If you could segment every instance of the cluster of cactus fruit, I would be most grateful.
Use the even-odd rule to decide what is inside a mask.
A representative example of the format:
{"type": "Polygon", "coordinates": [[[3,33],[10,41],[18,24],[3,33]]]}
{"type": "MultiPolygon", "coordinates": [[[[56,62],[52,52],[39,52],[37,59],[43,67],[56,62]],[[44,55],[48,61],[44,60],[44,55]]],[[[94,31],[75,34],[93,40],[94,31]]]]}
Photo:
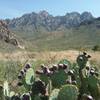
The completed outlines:
{"type": "Polygon", "coordinates": [[[99,73],[97,69],[95,68],[90,64],[87,65],[88,61],[89,63],[89,58],[91,58],[91,56],[84,52],[78,56],[76,60],[77,63],[74,67],[68,60],[64,59],[57,64],[56,65],[52,65],[51,67],[43,65],[39,66],[41,67],[40,70],[36,70],[36,72],[34,72],[34,70],[30,64],[26,64],[22,70],[20,72],[18,76],[18,84],[17,84],[20,88],[20,86],[24,86],[25,87],[27,92],[22,94],[21,93],[17,93],[11,92],[10,91],[7,81],[4,84],[3,91],[0,90],[1,94],[2,94],[0,97],[1,98],[0,100],[100,100],[100,84],[99,73]]]}

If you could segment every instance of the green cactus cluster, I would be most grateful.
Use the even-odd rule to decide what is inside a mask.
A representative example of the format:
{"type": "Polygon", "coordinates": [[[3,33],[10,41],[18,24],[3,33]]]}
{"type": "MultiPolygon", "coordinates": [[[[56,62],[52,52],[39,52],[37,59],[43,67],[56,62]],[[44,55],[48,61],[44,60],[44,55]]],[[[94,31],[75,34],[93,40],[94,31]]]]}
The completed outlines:
{"type": "Polygon", "coordinates": [[[30,64],[25,64],[25,65],[21,70],[18,75],[18,84],[17,84],[19,87],[24,86],[26,90],[26,93],[17,93],[11,90],[7,80],[4,83],[4,85],[1,85],[0,88],[0,100],[100,100],[100,83],[99,74],[98,70],[93,67],[90,65],[86,66],[89,61],[90,55],[86,55],[88,54],[84,52],[78,56],[76,60],[76,63],[72,64],[66,59],[61,60],[60,62],[55,65],[50,66],[40,65],[41,69],[38,70],[37,69],[35,73],[34,70],[30,64]]]}
{"type": "Polygon", "coordinates": [[[22,70],[20,72],[18,76],[19,81],[18,86],[20,86],[24,85],[27,90],[30,90],[32,84],[34,83],[35,79],[35,75],[34,70],[31,66],[30,64],[26,64],[22,70]]]}
{"type": "Polygon", "coordinates": [[[65,59],[61,61],[57,64],[56,65],[52,65],[52,67],[47,67],[43,65],[40,67],[42,67],[41,70],[37,70],[36,73],[37,74],[38,74],[40,79],[47,84],[49,83],[49,79],[50,81],[51,79],[53,88],[60,88],[61,86],[66,84],[66,80],[68,79],[68,72],[67,74],[68,69],[71,64],[66,60],[65,59]]]}

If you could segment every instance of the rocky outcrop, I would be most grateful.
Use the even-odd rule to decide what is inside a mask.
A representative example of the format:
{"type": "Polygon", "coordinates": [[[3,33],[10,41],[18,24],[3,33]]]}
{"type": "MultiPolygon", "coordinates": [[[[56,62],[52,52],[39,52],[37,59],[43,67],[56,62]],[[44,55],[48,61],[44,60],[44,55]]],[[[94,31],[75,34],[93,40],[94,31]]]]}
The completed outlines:
{"type": "Polygon", "coordinates": [[[0,40],[5,41],[7,43],[9,43],[15,46],[18,46],[18,40],[14,38],[12,34],[8,28],[7,23],[4,21],[0,20],[0,40]]]}

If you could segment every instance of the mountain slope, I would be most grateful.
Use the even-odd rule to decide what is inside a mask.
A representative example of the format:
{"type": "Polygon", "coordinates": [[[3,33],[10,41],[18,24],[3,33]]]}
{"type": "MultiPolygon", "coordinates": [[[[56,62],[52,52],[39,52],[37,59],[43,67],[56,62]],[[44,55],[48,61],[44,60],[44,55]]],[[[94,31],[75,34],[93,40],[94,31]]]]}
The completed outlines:
{"type": "Polygon", "coordinates": [[[53,16],[49,14],[49,13],[45,11],[41,11],[40,13],[34,13],[26,14],[21,17],[12,19],[13,20],[6,20],[6,21],[8,24],[9,28],[12,32],[17,33],[15,34],[24,40],[25,40],[25,46],[26,50],[40,50],[38,51],[45,50],[62,50],[76,48],[74,49],[81,48],[91,48],[95,45],[99,45],[100,43],[100,20],[98,17],[97,19],[93,17],[91,13],[87,12],[80,14],[76,12],[68,13],[66,15],[62,16],[53,16]]]}
{"type": "Polygon", "coordinates": [[[10,52],[15,50],[19,48],[20,44],[19,46],[19,40],[16,35],[9,30],[8,27],[7,23],[3,20],[0,20],[0,51],[3,52],[10,52]]]}

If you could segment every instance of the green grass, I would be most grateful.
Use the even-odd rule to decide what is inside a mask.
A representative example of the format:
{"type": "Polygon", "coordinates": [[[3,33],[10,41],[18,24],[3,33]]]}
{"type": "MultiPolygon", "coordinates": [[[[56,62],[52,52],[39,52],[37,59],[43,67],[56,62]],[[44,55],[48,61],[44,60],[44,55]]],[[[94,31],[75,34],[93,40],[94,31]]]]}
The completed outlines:
{"type": "Polygon", "coordinates": [[[20,66],[21,63],[18,61],[19,62],[15,62],[13,61],[10,60],[6,61],[0,61],[0,81],[2,81],[9,80],[7,81],[11,82],[17,78],[16,76],[18,75],[18,71],[21,69],[20,66]]]}

